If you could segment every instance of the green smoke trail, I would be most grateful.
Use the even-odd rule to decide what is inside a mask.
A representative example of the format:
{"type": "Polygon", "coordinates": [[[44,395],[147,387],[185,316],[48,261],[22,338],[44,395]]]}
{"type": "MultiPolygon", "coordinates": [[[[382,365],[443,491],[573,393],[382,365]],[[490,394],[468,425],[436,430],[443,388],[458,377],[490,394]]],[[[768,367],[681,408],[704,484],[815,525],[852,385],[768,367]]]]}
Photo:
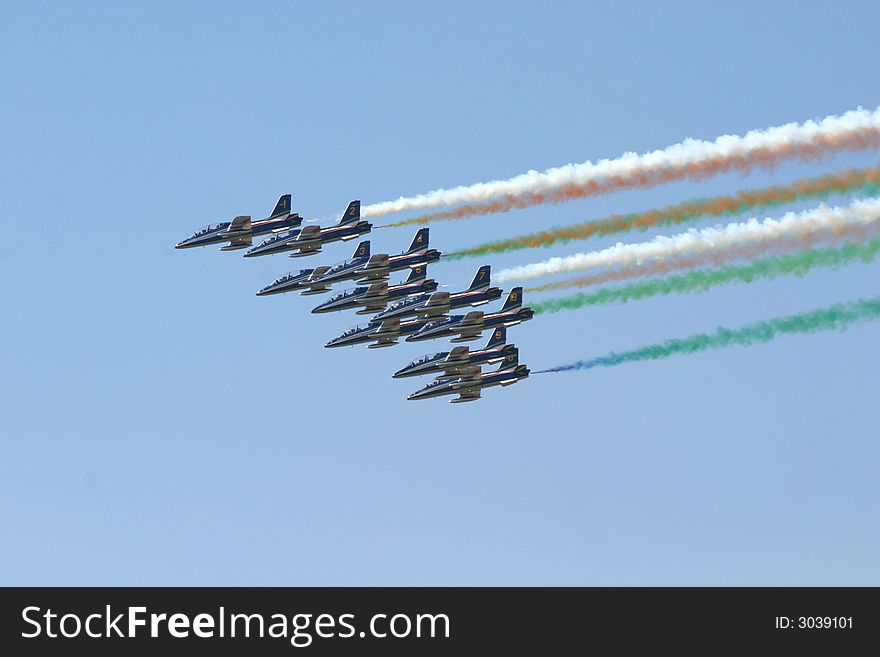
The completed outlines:
{"type": "Polygon", "coordinates": [[[603,219],[575,224],[491,242],[445,254],[445,258],[458,259],[530,248],[547,247],[551,245],[634,230],[646,230],[653,227],[690,222],[706,216],[723,217],[770,209],[793,202],[809,200],[825,200],[832,196],[861,194],[872,196],[880,193],[880,166],[846,171],[814,178],[804,178],[789,184],[751,190],[744,190],[732,195],[694,199],[667,207],[623,215],[612,215],[603,219]]]}
{"type": "Polygon", "coordinates": [[[535,314],[554,313],[563,310],[571,310],[593,305],[621,303],[659,295],[703,292],[714,286],[736,283],[749,283],[759,279],[770,279],[784,275],[802,276],[816,267],[837,267],[859,261],[870,264],[880,252],[880,237],[863,244],[848,243],[840,247],[812,250],[757,260],[745,265],[728,265],[706,270],[699,270],[657,279],[643,280],[620,286],[603,288],[587,293],[579,293],[530,304],[535,314]]]}
{"type": "Polygon", "coordinates": [[[880,297],[845,303],[839,303],[822,309],[759,322],[736,329],[719,328],[713,333],[697,334],[681,339],[674,339],[626,352],[614,353],[588,360],[584,360],[535,372],[540,373],[558,372],[588,369],[595,367],[609,367],[631,362],[661,359],[677,354],[688,354],[734,346],[748,346],[759,343],[765,343],[785,334],[811,333],[829,330],[843,330],[855,323],[880,319],[880,297]]]}

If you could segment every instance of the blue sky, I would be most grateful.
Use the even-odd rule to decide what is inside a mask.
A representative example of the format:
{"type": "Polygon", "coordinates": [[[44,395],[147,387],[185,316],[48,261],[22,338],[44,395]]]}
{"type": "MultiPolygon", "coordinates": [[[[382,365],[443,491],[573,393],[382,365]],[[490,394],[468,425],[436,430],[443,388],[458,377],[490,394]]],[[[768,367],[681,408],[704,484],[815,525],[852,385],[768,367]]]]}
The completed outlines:
{"type": "MultiPolygon", "coordinates": [[[[305,218],[332,218],[354,197],[367,203],[574,162],[663,147],[687,137],[707,138],[880,105],[875,59],[880,7],[870,2],[584,3],[50,3],[7,2],[0,8],[3,102],[0,108],[0,184],[3,200],[0,426],[4,456],[0,462],[0,584],[405,585],[429,584],[728,585],[880,584],[876,422],[877,324],[835,333],[787,337],[769,344],[572,374],[538,376],[467,405],[404,400],[421,382],[389,378],[409,360],[446,345],[405,344],[385,350],[323,349],[324,342],[363,319],[353,315],[310,315],[316,297],[255,297],[255,291],[285,271],[346,258],[354,246],[333,244],[319,257],[297,260],[171,248],[198,227],[239,214],[265,215],[285,191],[305,218]]],[[[662,340],[878,294],[878,263],[683,296],[539,317],[510,332],[525,362],[537,369],[662,340]]],[[[632,192],[431,227],[431,245],[444,251],[518,233],[876,162],[872,153],[632,192]]],[[[467,285],[482,259],[433,266],[431,275],[454,287],[467,285]]],[[[373,232],[373,251],[398,252],[408,245],[414,229],[373,232]]],[[[548,256],[526,251],[487,258],[496,269],[548,256]]],[[[557,247],[561,255],[614,243],[608,238],[557,247]]]]}

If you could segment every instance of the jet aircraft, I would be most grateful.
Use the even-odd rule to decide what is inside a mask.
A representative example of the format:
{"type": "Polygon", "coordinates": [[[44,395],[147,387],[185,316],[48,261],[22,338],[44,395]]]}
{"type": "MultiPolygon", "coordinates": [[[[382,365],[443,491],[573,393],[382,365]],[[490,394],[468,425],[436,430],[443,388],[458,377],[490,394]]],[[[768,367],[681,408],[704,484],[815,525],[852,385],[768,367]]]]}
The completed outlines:
{"type": "Polygon", "coordinates": [[[332,283],[349,280],[354,280],[359,283],[365,283],[387,278],[391,272],[436,262],[441,254],[435,249],[428,248],[429,236],[429,228],[423,228],[417,232],[409,248],[399,255],[377,254],[364,261],[352,260],[335,266],[318,279],[318,283],[332,283]]]}
{"type": "Polygon", "coordinates": [[[329,266],[315,267],[317,268],[302,269],[297,273],[291,272],[278,278],[270,284],[259,290],[256,294],[258,296],[265,296],[284,293],[294,291],[301,291],[301,294],[314,294],[325,291],[329,288],[321,286],[316,292],[312,284],[317,277],[329,270],[329,266]]]}
{"type": "Polygon", "coordinates": [[[450,403],[460,403],[478,400],[481,396],[481,391],[486,388],[496,386],[507,386],[529,377],[530,371],[526,365],[518,365],[518,353],[514,352],[505,358],[498,370],[485,373],[481,372],[478,366],[458,378],[452,379],[440,379],[429,384],[408,396],[408,400],[419,400],[448,395],[459,395],[450,403]]]}
{"type": "Polygon", "coordinates": [[[339,336],[327,342],[324,347],[330,348],[372,342],[367,348],[378,348],[391,346],[397,344],[398,338],[415,333],[428,320],[420,319],[402,322],[398,319],[392,319],[382,322],[372,322],[354,327],[349,329],[339,336]]]}
{"type": "Polygon", "coordinates": [[[293,251],[289,256],[294,257],[308,256],[321,251],[324,244],[342,240],[350,240],[370,232],[372,227],[371,223],[360,220],[360,200],[355,200],[350,203],[338,224],[324,228],[313,225],[277,233],[268,238],[258,245],[248,250],[243,256],[250,257],[293,251]]]}
{"type": "Polygon", "coordinates": [[[506,344],[506,328],[502,326],[495,329],[484,349],[471,352],[468,346],[457,346],[448,352],[443,352],[427,355],[414,361],[394,374],[392,378],[403,378],[424,375],[437,375],[438,379],[458,378],[483,364],[492,364],[502,361],[511,354],[517,351],[515,346],[511,344],[506,344]]]}
{"type": "MultiPolygon", "coordinates": [[[[322,275],[331,270],[332,266],[321,266],[311,269],[304,269],[296,274],[291,272],[277,279],[257,292],[257,296],[262,296],[299,290],[302,295],[311,295],[324,293],[330,290],[330,284],[317,281],[322,275]]],[[[338,267],[351,262],[368,262],[370,255],[370,240],[365,240],[357,245],[350,259],[333,266],[338,267]]]]}
{"type": "Polygon", "coordinates": [[[335,295],[325,302],[314,308],[311,312],[317,314],[358,308],[355,314],[371,314],[384,309],[389,301],[417,294],[434,291],[438,288],[438,283],[432,279],[426,279],[426,265],[420,265],[411,269],[408,277],[402,284],[390,286],[384,281],[376,282],[369,285],[349,289],[335,295]]]}
{"type": "Polygon", "coordinates": [[[402,319],[407,317],[422,316],[438,317],[444,315],[449,311],[467,306],[475,307],[497,299],[501,297],[502,289],[495,287],[490,287],[490,265],[483,265],[477,272],[470,287],[465,291],[451,294],[443,291],[423,294],[403,299],[397,302],[375,316],[373,320],[378,321],[394,318],[402,319]]]}
{"type": "Polygon", "coordinates": [[[291,205],[291,194],[286,194],[280,197],[271,215],[265,219],[253,223],[250,216],[237,216],[230,222],[223,222],[211,225],[199,230],[190,237],[181,241],[175,245],[176,250],[229,242],[219,249],[222,251],[235,250],[251,246],[253,237],[267,233],[292,228],[300,225],[304,219],[297,213],[290,213],[291,205]]]}
{"type": "Polygon", "coordinates": [[[494,313],[485,313],[481,311],[471,311],[464,315],[455,315],[431,321],[426,324],[416,332],[406,338],[407,342],[412,342],[452,336],[451,342],[462,342],[477,339],[484,330],[501,326],[510,327],[531,319],[534,313],[531,308],[522,308],[522,287],[515,287],[510,292],[500,312],[494,313]]]}

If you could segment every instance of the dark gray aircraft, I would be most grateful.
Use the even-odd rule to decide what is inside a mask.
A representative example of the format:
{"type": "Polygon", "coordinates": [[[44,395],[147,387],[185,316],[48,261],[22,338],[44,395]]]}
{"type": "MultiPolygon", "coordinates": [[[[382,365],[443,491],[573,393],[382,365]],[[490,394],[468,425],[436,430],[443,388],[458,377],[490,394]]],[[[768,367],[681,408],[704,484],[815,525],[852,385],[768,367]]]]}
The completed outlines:
{"type": "Polygon", "coordinates": [[[411,269],[408,278],[401,284],[390,286],[384,281],[372,283],[368,286],[362,286],[346,290],[335,295],[315,308],[311,312],[317,314],[353,309],[358,309],[355,314],[373,314],[384,309],[389,301],[407,297],[411,295],[430,292],[437,289],[438,284],[435,280],[426,278],[426,265],[421,265],[411,269]]]}
{"type": "Polygon", "coordinates": [[[444,315],[450,311],[468,306],[475,307],[500,298],[502,290],[496,287],[490,287],[490,265],[483,265],[477,272],[470,287],[462,292],[450,293],[446,291],[429,293],[408,297],[393,304],[375,316],[373,321],[382,321],[393,318],[403,319],[408,317],[427,316],[436,317],[444,315]]]}
{"type": "Polygon", "coordinates": [[[512,385],[523,379],[528,378],[530,371],[525,365],[518,364],[518,354],[514,353],[505,358],[498,370],[486,373],[481,372],[479,366],[475,366],[472,370],[455,379],[440,379],[409,395],[408,400],[419,400],[448,395],[459,395],[450,403],[461,403],[475,401],[480,399],[482,390],[489,387],[512,385]]]}
{"type": "Polygon", "coordinates": [[[333,283],[350,280],[360,283],[367,283],[388,278],[391,272],[424,265],[437,261],[441,255],[439,251],[429,248],[429,228],[423,228],[417,232],[409,248],[399,255],[377,254],[361,261],[356,259],[334,266],[318,280],[322,283],[333,283]]]}
{"type": "Polygon", "coordinates": [[[326,343],[325,347],[329,348],[366,343],[373,343],[368,345],[369,349],[394,346],[400,337],[412,334],[425,324],[426,319],[418,319],[402,323],[398,318],[381,322],[372,322],[354,327],[326,343]]]}
{"type": "Polygon", "coordinates": [[[251,246],[253,237],[271,232],[275,232],[298,226],[303,222],[302,217],[296,213],[290,213],[291,203],[291,194],[286,194],[280,197],[271,215],[263,220],[252,222],[250,216],[237,216],[232,222],[223,222],[211,225],[199,230],[190,237],[177,243],[175,248],[180,249],[197,247],[228,242],[226,246],[221,247],[221,251],[235,250],[251,246]]]}
{"type": "Polygon", "coordinates": [[[498,327],[493,333],[485,347],[481,350],[471,351],[468,346],[457,346],[448,352],[443,352],[427,355],[414,361],[394,374],[392,378],[402,378],[425,375],[437,375],[437,379],[456,378],[482,365],[498,363],[517,351],[516,347],[511,344],[506,344],[506,328],[498,327]]]}
{"type": "Polygon", "coordinates": [[[301,270],[297,273],[291,272],[278,278],[270,284],[259,290],[256,294],[258,296],[266,296],[294,291],[299,291],[304,295],[321,293],[328,290],[327,286],[314,286],[314,281],[331,267],[323,266],[314,268],[301,270]]]}
{"type": "Polygon", "coordinates": [[[321,251],[324,244],[342,240],[350,240],[370,232],[372,226],[369,222],[360,220],[360,201],[356,200],[350,203],[338,224],[324,228],[313,225],[277,233],[268,238],[258,245],[248,250],[243,256],[250,257],[293,251],[289,256],[294,257],[308,256],[321,251]]]}
{"type": "Polygon", "coordinates": [[[522,287],[515,287],[511,291],[500,312],[494,313],[485,313],[481,311],[471,311],[464,315],[454,315],[429,322],[413,334],[405,339],[410,342],[446,337],[451,337],[451,342],[462,342],[476,339],[487,329],[503,326],[510,327],[531,319],[534,315],[532,308],[522,308],[522,287]]]}

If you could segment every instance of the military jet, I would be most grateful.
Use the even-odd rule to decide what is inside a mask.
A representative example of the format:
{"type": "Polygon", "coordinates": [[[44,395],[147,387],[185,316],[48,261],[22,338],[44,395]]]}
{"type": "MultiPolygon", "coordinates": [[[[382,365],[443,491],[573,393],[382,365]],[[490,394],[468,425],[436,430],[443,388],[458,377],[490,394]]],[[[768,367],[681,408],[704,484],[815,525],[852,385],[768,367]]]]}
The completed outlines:
{"type": "Polygon", "coordinates": [[[518,364],[518,353],[512,353],[505,358],[498,370],[484,373],[477,366],[457,379],[441,379],[431,383],[408,396],[407,400],[419,400],[448,395],[459,395],[450,403],[461,403],[475,401],[481,397],[481,391],[487,387],[512,385],[522,379],[528,378],[530,371],[527,366],[518,364]]]}
{"type": "Polygon", "coordinates": [[[328,265],[314,268],[301,270],[297,273],[291,272],[278,278],[270,284],[259,290],[256,294],[258,296],[265,296],[284,293],[294,291],[300,291],[304,295],[321,293],[326,291],[330,288],[323,286],[319,286],[315,287],[313,284],[315,279],[331,268],[328,265]]]}
{"type": "Polygon", "coordinates": [[[314,308],[311,312],[317,314],[359,308],[355,314],[373,314],[377,311],[384,309],[389,301],[416,294],[434,291],[439,285],[434,279],[426,279],[426,265],[421,265],[411,269],[408,277],[402,284],[390,286],[384,281],[373,283],[368,286],[352,288],[335,295],[325,302],[314,308]]]}
{"type": "MultiPolygon", "coordinates": [[[[297,273],[291,272],[277,279],[257,292],[257,296],[264,296],[292,291],[300,291],[302,295],[308,295],[321,294],[330,290],[330,283],[317,282],[319,278],[331,270],[332,266],[320,266],[312,269],[304,269],[297,273]]],[[[351,258],[335,266],[338,267],[351,262],[368,262],[370,255],[370,241],[366,240],[357,245],[351,258]]]]}
{"type": "Polygon", "coordinates": [[[319,283],[332,283],[349,280],[354,280],[359,283],[368,283],[387,278],[391,272],[436,262],[441,255],[439,251],[428,248],[429,236],[429,228],[423,228],[417,232],[409,248],[399,255],[377,254],[362,262],[351,261],[337,265],[318,279],[319,283]]]}
{"type": "Polygon", "coordinates": [[[456,293],[440,292],[427,293],[403,299],[397,302],[375,316],[373,320],[378,321],[394,318],[402,319],[407,317],[420,316],[436,317],[444,315],[449,311],[467,306],[475,307],[497,299],[501,297],[502,289],[495,287],[490,287],[490,265],[483,265],[477,272],[470,287],[465,291],[456,293]]]}
{"type": "Polygon", "coordinates": [[[338,224],[325,228],[313,225],[277,233],[268,238],[258,245],[248,250],[243,256],[250,257],[293,251],[289,256],[294,257],[308,256],[321,251],[324,244],[342,240],[350,240],[370,232],[372,227],[371,223],[360,220],[360,200],[355,200],[350,203],[338,224]]]}
{"type": "Polygon", "coordinates": [[[384,322],[372,322],[354,327],[326,343],[325,347],[330,348],[372,342],[367,348],[379,348],[395,345],[400,337],[410,335],[416,332],[428,320],[420,319],[402,322],[398,319],[392,319],[384,322]]]}
{"type": "Polygon", "coordinates": [[[518,350],[511,344],[506,344],[506,328],[502,326],[495,329],[484,349],[476,351],[470,351],[468,346],[456,346],[449,352],[443,352],[427,355],[414,361],[394,374],[392,378],[403,378],[424,375],[437,375],[438,379],[457,378],[483,364],[492,364],[502,361],[508,356],[518,350]]]}
{"type": "Polygon", "coordinates": [[[286,194],[280,197],[271,215],[265,219],[253,223],[250,216],[237,216],[230,222],[223,222],[211,225],[199,230],[190,237],[181,241],[175,245],[176,250],[229,242],[226,246],[220,247],[221,251],[235,250],[251,246],[253,236],[291,228],[301,225],[303,219],[298,213],[290,213],[291,201],[291,194],[286,194]]]}
{"type": "Polygon", "coordinates": [[[531,319],[534,313],[531,308],[522,308],[522,287],[516,287],[511,290],[500,312],[496,313],[485,313],[481,311],[471,311],[464,315],[455,315],[431,321],[426,324],[416,332],[406,338],[407,342],[412,342],[452,336],[451,342],[462,342],[477,339],[484,330],[501,326],[510,327],[531,319]]]}

